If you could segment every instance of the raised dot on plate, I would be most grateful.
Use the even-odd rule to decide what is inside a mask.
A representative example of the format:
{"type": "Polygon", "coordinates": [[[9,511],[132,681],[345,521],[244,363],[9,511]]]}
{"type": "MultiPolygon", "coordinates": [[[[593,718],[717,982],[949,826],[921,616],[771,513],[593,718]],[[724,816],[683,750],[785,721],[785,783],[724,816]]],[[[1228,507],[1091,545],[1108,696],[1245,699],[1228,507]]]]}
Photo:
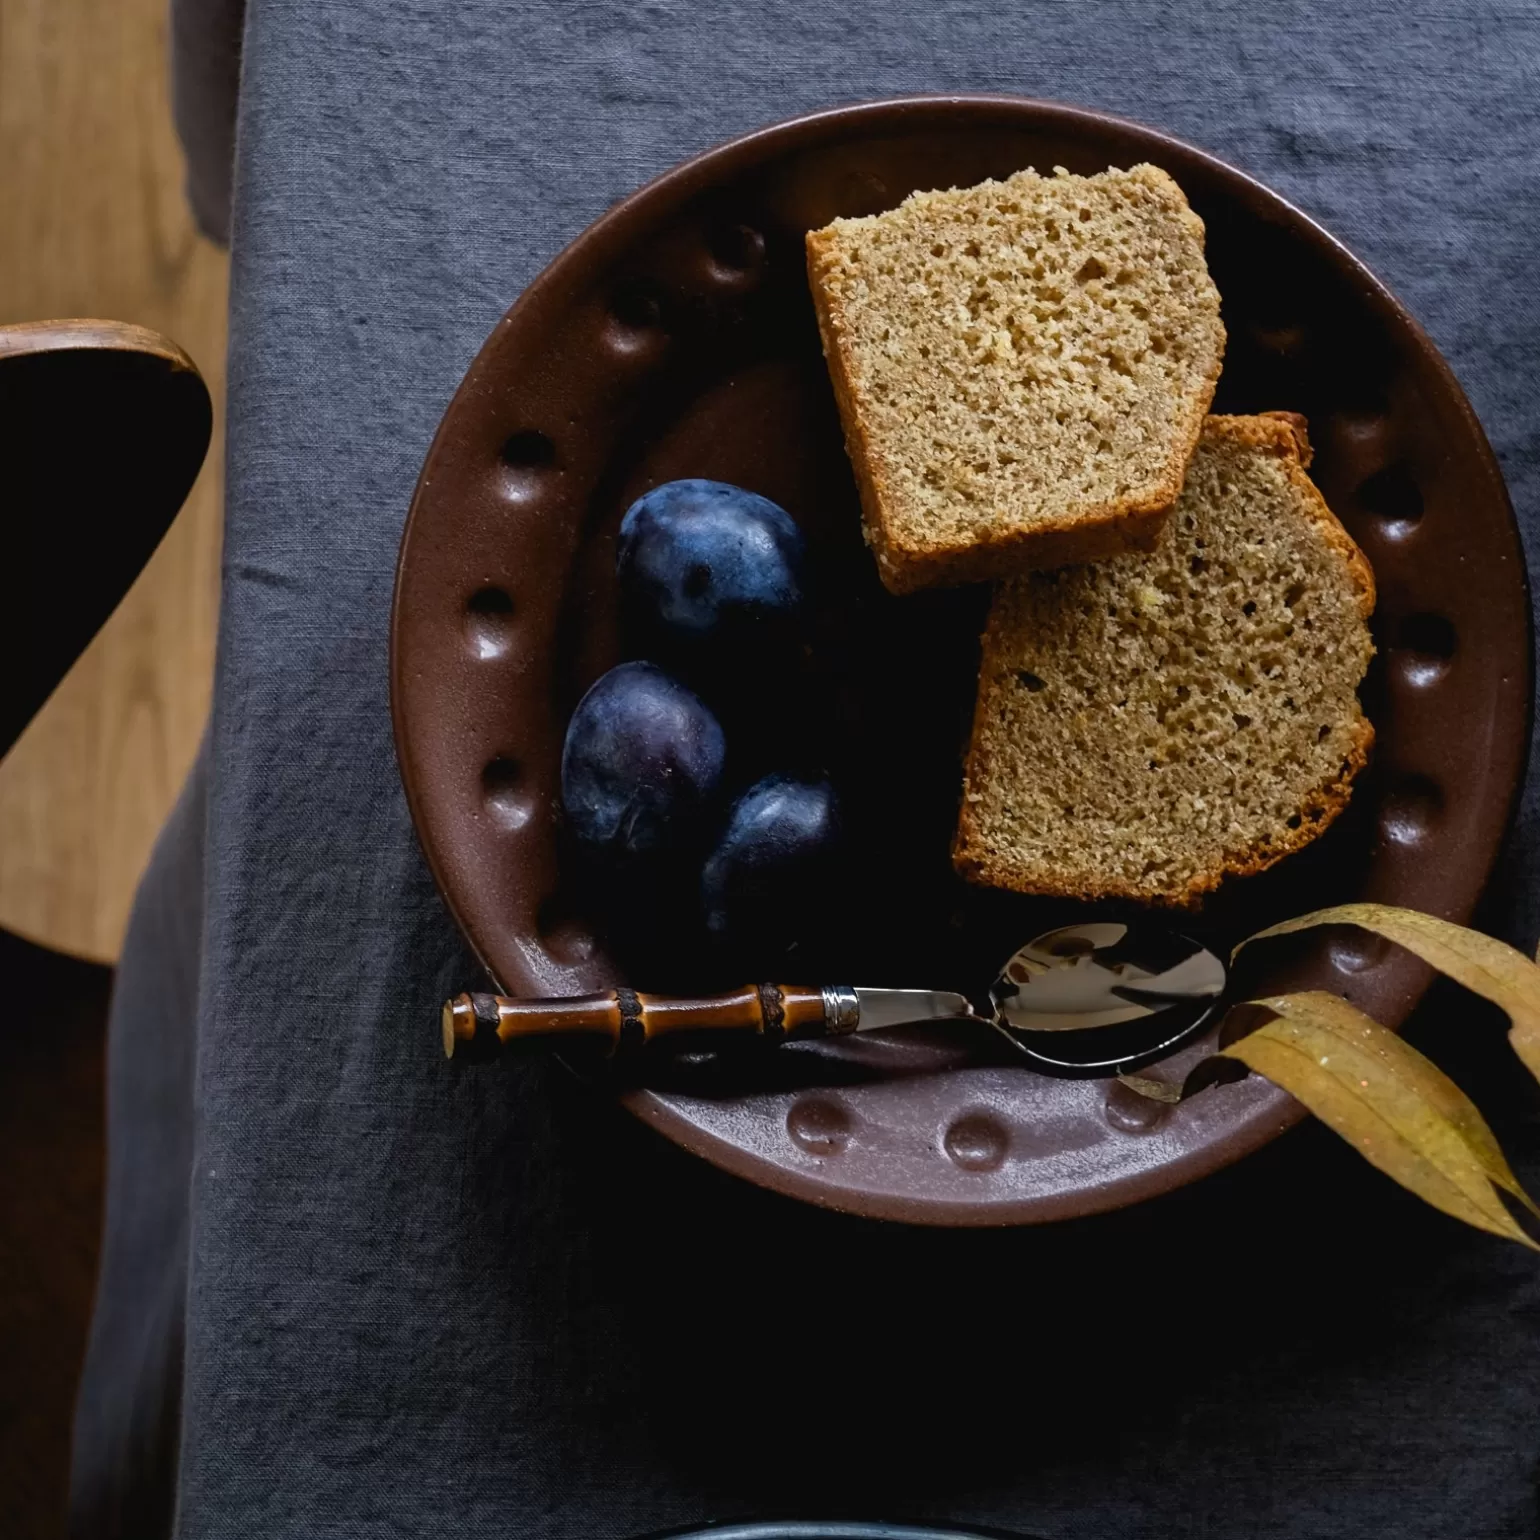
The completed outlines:
{"type": "Polygon", "coordinates": [[[827,1156],[841,1153],[849,1144],[853,1131],[853,1120],[848,1108],[830,1098],[819,1096],[803,1096],[787,1112],[786,1125],[789,1136],[805,1152],[818,1156],[827,1156]]]}
{"type": "Polygon", "coordinates": [[[1109,1089],[1104,1105],[1104,1117],[1111,1127],[1121,1132],[1140,1135],[1152,1131],[1164,1120],[1170,1105],[1141,1095],[1120,1083],[1115,1082],[1109,1089]]]}
{"type": "Polygon", "coordinates": [[[1366,932],[1355,931],[1330,941],[1328,954],[1336,971],[1355,976],[1379,966],[1387,957],[1391,948],[1390,943],[1382,937],[1366,932]]]}
{"type": "Polygon", "coordinates": [[[1433,614],[1420,614],[1407,617],[1397,626],[1391,653],[1391,665],[1400,678],[1414,687],[1423,688],[1438,682],[1448,671],[1456,650],[1456,634],[1452,623],[1444,617],[1433,614]]]}
{"type": "Polygon", "coordinates": [[[988,1172],[998,1169],[1004,1161],[1010,1144],[1009,1130],[996,1115],[990,1112],[972,1112],[959,1117],[945,1131],[942,1141],[943,1151],[957,1166],[972,1172],[988,1172]]]}
{"type": "Polygon", "coordinates": [[[506,652],[512,640],[513,600],[503,588],[488,585],[474,593],[466,605],[466,632],[475,656],[482,659],[495,658],[506,652]]]}
{"type": "Polygon", "coordinates": [[[493,819],[503,830],[514,831],[523,828],[533,817],[534,801],[526,785],[522,766],[512,757],[498,756],[488,762],[482,773],[483,802],[493,819]]]}
{"type": "Polygon", "coordinates": [[[1426,776],[1410,775],[1396,780],[1387,791],[1382,803],[1379,816],[1380,831],[1386,840],[1397,845],[1410,847],[1420,845],[1434,830],[1442,813],[1443,797],[1438,784],[1426,776]]]}
{"type": "Polygon", "coordinates": [[[520,430],[509,435],[503,442],[500,456],[504,469],[504,488],[507,496],[516,501],[526,500],[534,496],[545,476],[555,467],[556,451],[554,443],[548,435],[535,430],[520,430]]]}
{"type": "Polygon", "coordinates": [[[1325,430],[1338,454],[1361,467],[1383,461],[1389,436],[1389,420],[1383,413],[1338,411],[1328,419],[1325,430]]]}
{"type": "Polygon", "coordinates": [[[746,223],[726,223],[716,227],[709,235],[707,245],[713,267],[719,275],[739,279],[756,272],[763,264],[765,256],[765,243],[763,234],[746,223]]]}
{"type": "Polygon", "coordinates": [[[645,279],[634,279],[620,285],[612,294],[609,307],[612,317],[626,327],[636,329],[658,326],[662,319],[662,301],[656,287],[645,279]]]}
{"type": "Polygon", "coordinates": [[[882,178],[870,171],[859,170],[848,172],[840,182],[836,195],[840,214],[846,217],[863,216],[880,212],[889,206],[890,200],[887,184],[882,178]]]}
{"type": "Polygon", "coordinates": [[[1385,467],[1365,479],[1358,487],[1356,497],[1358,504],[1378,521],[1379,533],[1388,540],[1396,541],[1408,538],[1416,529],[1423,515],[1424,503],[1422,493],[1410,471],[1404,464],[1396,463],[1385,467]]]}
{"type": "Polygon", "coordinates": [[[557,963],[570,966],[588,961],[594,956],[597,944],[593,935],[577,917],[565,896],[559,893],[546,896],[536,910],[536,928],[547,954],[557,963]]]}
{"type": "Polygon", "coordinates": [[[664,326],[664,303],[658,288],[646,279],[633,279],[620,285],[610,296],[604,328],[604,339],[613,353],[632,360],[645,359],[658,352],[666,345],[667,335],[664,326]]]}

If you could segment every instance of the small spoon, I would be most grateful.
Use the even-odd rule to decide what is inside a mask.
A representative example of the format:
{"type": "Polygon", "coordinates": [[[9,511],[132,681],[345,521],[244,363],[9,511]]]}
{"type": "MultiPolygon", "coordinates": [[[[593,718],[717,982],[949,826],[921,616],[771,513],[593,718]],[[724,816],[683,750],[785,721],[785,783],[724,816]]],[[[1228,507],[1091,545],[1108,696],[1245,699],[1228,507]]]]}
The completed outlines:
{"type": "Polygon", "coordinates": [[[1193,940],[1154,923],[1091,922],[1059,928],[1036,937],[1010,956],[990,990],[991,1014],[981,1017],[961,994],[929,990],[757,985],[706,998],[655,996],[620,988],[589,996],[525,1000],[468,992],[445,1003],[441,1020],[445,1056],[499,1057],[511,1051],[589,1046],[607,1055],[629,1055],[655,1047],[700,1051],[725,1047],[735,1041],[775,1045],[945,1020],[988,1024],[1041,1072],[1062,1076],[1111,1076],[1141,1067],[1174,1050],[1209,1021],[1224,992],[1226,976],[1222,960],[1193,940]]]}
{"type": "Polygon", "coordinates": [[[1187,936],[1159,925],[1093,921],[1064,927],[1039,935],[1011,956],[990,988],[991,1025],[1038,1070],[1062,1076],[1112,1076],[1137,1069],[1169,1054],[1200,1031],[1213,1016],[1226,988],[1226,967],[1219,957],[1187,936]]]}

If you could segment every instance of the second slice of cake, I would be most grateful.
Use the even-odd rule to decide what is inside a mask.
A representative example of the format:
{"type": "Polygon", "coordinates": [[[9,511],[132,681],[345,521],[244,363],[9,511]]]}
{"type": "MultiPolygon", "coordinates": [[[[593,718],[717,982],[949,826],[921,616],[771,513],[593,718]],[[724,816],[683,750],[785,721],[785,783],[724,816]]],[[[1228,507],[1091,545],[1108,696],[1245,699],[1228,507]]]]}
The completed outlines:
{"type": "Polygon", "coordinates": [[[871,543],[886,587],[897,593],[1094,560],[1152,544],[1178,494],[1220,372],[1224,341],[1217,293],[1203,259],[1203,225],[1172,178],[1151,165],[1088,176],[1026,172],[968,189],[915,194],[887,214],[836,221],[806,237],[810,283],[871,543]]]}
{"type": "Polygon", "coordinates": [[[1310,454],[1302,420],[1287,414],[1209,418],[1173,518],[1153,552],[1016,580],[998,589],[985,636],[976,711],[954,858],[960,873],[977,882],[1027,893],[1189,906],[1227,877],[1261,871],[1318,836],[1343,809],[1374,738],[1356,692],[1374,652],[1367,622],[1376,601],[1373,571],[1305,473],[1310,454]]]}

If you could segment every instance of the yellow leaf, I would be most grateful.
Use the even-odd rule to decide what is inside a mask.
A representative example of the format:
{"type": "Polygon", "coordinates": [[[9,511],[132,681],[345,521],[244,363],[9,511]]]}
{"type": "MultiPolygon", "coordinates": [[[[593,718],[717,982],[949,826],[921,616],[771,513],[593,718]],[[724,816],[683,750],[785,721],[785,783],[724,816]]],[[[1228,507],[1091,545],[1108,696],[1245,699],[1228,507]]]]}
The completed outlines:
{"type": "Polygon", "coordinates": [[[1371,931],[1402,946],[1465,987],[1506,1011],[1511,1021],[1510,1044],[1532,1074],[1540,1080],[1540,967],[1520,952],[1497,939],[1417,911],[1372,903],[1354,903],[1324,909],[1265,929],[1235,947],[1236,953],[1251,942],[1327,924],[1352,924],[1371,931]]]}
{"type": "Polygon", "coordinates": [[[1486,1178],[1515,1197],[1539,1218],[1540,1212],[1519,1183],[1484,1118],[1469,1097],[1431,1061],[1397,1035],[1336,995],[1312,992],[1257,1002],[1293,1019],[1299,1015],[1298,1003],[1305,1001],[1319,1023],[1338,1034],[1355,1049],[1378,1060],[1386,1074],[1413,1096],[1419,1097],[1460,1136],[1486,1178]],[[1280,1009],[1277,1000],[1288,1002],[1288,1009],[1280,1009]]]}
{"type": "Polygon", "coordinates": [[[1184,1087],[1135,1074],[1119,1074],[1116,1079],[1124,1086],[1147,1099],[1167,1104],[1178,1104],[1184,1099],[1184,1087]]]}
{"type": "Polygon", "coordinates": [[[1433,1063],[1393,1033],[1335,995],[1313,992],[1254,1000],[1277,1017],[1222,1051],[1289,1092],[1379,1169],[1438,1209],[1471,1225],[1540,1250],[1509,1213],[1496,1189],[1500,1185],[1534,1210],[1473,1103],[1433,1063]]]}

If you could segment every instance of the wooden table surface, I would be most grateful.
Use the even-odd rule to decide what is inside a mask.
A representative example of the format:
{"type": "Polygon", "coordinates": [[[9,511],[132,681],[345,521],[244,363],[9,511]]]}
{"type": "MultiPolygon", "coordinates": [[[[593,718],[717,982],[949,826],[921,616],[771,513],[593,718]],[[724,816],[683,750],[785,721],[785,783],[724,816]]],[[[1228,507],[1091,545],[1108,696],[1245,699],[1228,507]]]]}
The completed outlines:
{"type": "Polygon", "coordinates": [[[181,516],[125,601],[0,767],[0,926],[52,947],[102,962],[116,959],[137,878],[194,753],[208,711],[217,613],[227,258],[195,232],[183,197],[181,156],[171,126],[167,74],[166,0],[0,0],[0,285],[0,322],[71,316],[99,316],[136,322],[171,335],[196,359],[215,399],[215,435],[206,466],[181,516]]]}

